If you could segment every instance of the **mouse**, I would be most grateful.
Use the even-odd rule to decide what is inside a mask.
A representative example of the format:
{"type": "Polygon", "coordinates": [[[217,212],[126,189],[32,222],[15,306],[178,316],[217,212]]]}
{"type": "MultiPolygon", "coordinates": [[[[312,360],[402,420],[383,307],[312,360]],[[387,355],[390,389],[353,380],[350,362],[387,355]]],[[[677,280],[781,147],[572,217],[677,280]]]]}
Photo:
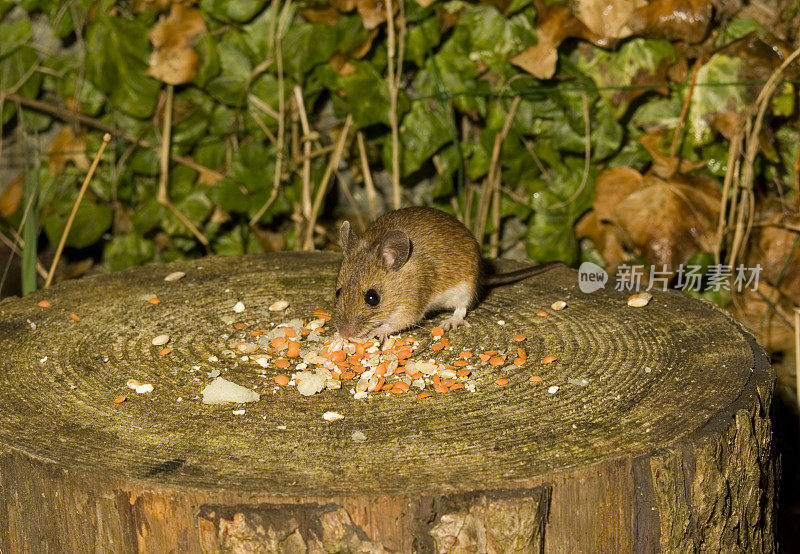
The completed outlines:
{"type": "Polygon", "coordinates": [[[482,288],[512,283],[547,271],[558,265],[564,266],[563,262],[551,262],[500,274],[489,274],[478,243],[467,227],[455,217],[440,210],[424,206],[403,208],[387,212],[374,220],[360,237],[354,233],[348,220],[342,223],[339,234],[343,257],[337,279],[333,319],[340,335],[345,338],[364,337],[382,340],[419,323],[428,312],[439,310],[453,310],[452,314],[441,326],[447,330],[469,325],[464,316],[477,302],[482,288]]]}

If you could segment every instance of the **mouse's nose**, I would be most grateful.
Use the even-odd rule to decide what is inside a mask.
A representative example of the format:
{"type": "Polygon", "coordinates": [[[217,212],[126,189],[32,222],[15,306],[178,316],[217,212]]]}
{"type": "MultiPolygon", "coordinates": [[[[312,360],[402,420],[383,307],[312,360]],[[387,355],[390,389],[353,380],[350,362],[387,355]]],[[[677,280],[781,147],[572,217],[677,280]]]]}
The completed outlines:
{"type": "Polygon", "coordinates": [[[350,338],[356,335],[359,329],[355,322],[340,322],[337,327],[340,335],[345,338],[350,338]]]}

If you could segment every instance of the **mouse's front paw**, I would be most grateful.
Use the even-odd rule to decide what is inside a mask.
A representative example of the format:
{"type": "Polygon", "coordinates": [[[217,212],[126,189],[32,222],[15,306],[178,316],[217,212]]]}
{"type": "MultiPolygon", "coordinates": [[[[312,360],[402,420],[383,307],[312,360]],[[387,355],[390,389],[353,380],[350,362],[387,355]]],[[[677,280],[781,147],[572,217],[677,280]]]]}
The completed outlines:
{"type": "Polygon", "coordinates": [[[370,333],[368,338],[375,338],[381,345],[391,333],[393,329],[387,324],[383,324],[375,329],[370,333]]]}
{"type": "Polygon", "coordinates": [[[443,322],[442,326],[445,331],[455,329],[462,326],[465,327],[472,327],[465,319],[453,316],[443,322]]]}

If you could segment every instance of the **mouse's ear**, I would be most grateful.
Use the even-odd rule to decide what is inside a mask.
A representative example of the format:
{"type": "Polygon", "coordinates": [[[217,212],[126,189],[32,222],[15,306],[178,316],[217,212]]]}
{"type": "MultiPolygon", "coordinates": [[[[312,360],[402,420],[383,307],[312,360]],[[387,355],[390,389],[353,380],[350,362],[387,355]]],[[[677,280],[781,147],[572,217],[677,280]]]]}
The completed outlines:
{"type": "Polygon", "coordinates": [[[339,234],[340,244],[345,255],[352,247],[354,247],[358,239],[351,229],[349,221],[345,220],[342,224],[340,228],[339,234]]]}
{"type": "Polygon", "coordinates": [[[411,245],[410,240],[404,232],[396,229],[393,229],[386,232],[383,237],[380,247],[380,254],[385,266],[387,270],[398,270],[405,264],[409,257],[411,252],[411,245]]]}

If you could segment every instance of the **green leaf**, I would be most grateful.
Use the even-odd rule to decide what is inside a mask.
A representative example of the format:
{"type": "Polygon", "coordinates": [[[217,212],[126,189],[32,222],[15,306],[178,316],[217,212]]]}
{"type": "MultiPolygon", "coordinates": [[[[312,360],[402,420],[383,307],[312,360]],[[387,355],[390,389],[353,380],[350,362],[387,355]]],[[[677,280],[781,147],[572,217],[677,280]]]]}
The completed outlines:
{"type": "Polygon", "coordinates": [[[358,15],[346,16],[346,15],[339,18],[334,27],[336,34],[337,51],[341,53],[346,54],[351,52],[363,44],[369,37],[370,31],[364,27],[362,18],[358,15]]]}
{"type": "Polygon", "coordinates": [[[284,70],[296,81],[302,81],[304,75],[316,65],[326,61],[337,51],[337,33],[335,29],[322,23],[308,23],[291,26],[282,39],[282,45],[284,70]]]}
{"type": "Polygon", "coordinates": [[[156,227],[164,215],[166,208],[153,197],[151,197],[136,206],[133,216],[133,225],[135,230],[140,234],[144,234],[156,227]]]}
{"type": "Polygon", "coordinates": [[[261,0],[200,0],[200,10],[211,16],[222,21],[229,22],[243,23],[249,21],[268,4],[261,0]]]}
{"type": "Polygon", "coordinates": [[[102,15],[89,25],[86,37],[86,76],[98,89],[107,95],[112,106],[137,118],[149,118],[153,113],[161,86],[159,82],[147,76],[147,58],[151,50],[147,34],[148,29],[137,20],[130,20],[102,15]]]}
{"type": "Polygon", "coordinates": [[[537,211],[529,222],[526,239],[526,250],[529,257],[540,262],[559,260],[573,266],[578,257],[578,244],[572,228],[572,222],[570,217],[562,213],[543,211],[537,211]]]}
{"type": "Polygon", "coordinates": [[[220,236],[213,244],[214,252],[219,255],[237,255],[257,253],[262,251],[257,238],[249,229],[246,225],[238,225],[231,231],[220,236]]]}
{"type": "Polygon", "coordinates": [[[0,41],[0,59],[10,54],[18,48],[23,45],[31,39],[31,29],[30,22],[24,18],[11,23],[0,22],[0,37],[2,37],[2,41],[0,41]]]}
{"type": "Polygon", "coordinates": [[[196,74],[192,81],[197,86],[203,88],[211,79],[219,74],[221,69],[220,58],[216,46],[216,42],[210,33],[207,32],[202,34],[195,39],[194,49],[198,55],[199,61],[196,74]]]}
{"type": "MultiPolygon", "coordinates": [[[[31,70],[39,60],[35,50],[28,46],[21,46],[12,53],[0,60],[0,90],[7,90],[18,86],[17,92],[23,96],[35,98],[38,94],[42,81],[42,74],[31,70]]],[[[16,107],[14,103],[7,101],[3,103],[2,123],[8,122],[16,112],[16,107]]]]}
{"type": "Polygon", "coordinates": [[[764,32],[763,26],[755,20],[747,18],[736,18],[731,20],[726,24],[722,33],[720,33],[715,43],[716,48],[720,48],[753,32],[764,32]]]}
{"type": "Polygon", "coordinates": [[[156,254],[155,244],[151,241],[136,233],[129,233],[113,237],[105,246],[103,252],[103,257],[104,263],[111,271],[116,271],[153,261],[156,254]]]}
{"type": "Polygon", "coordinates": [[[746,66],[743,59],[722,54],[715,54],[697,71],[697,81],[698,85],[694,88],[687,118],[688,135],[694,146],[701,146],[710,143],[714,137],[714,132],[711,128],[709,122],[716,113],[728,111],[739,113],[745,109],[747,103],[744,97],[744,89],[736,84],[739,79],[739,72],[746,66]]]}
{"type": "MultiPolygon", "coordinates": [[[[197,191],[189,195],[175,203],[175,208],[197,227],[200,227],[205,220],[211,213],[213,206],[205,192],[201,191],[197,191]]],[[[168,211],[162,222],[161,227],[166,233],[172,237],[194,237],[191,231],[172,211],[168,211]]]]}
{"type": "Polygon", "coordinates": [[[418,67],[423,67],[427,56],[440,42],[441,38],[440,27],[442,22],[436,15],[424,20],[418,25],[411,27],[407,34],[406,43],[406,54],[410,60],[414,62],[418,67]]]}
{"type": "MultiPolygon", "coordinates": [[[[113,219],[111,210],[106,205],[96,203],[92,198],[84,198],[79,207],[66,241],[66,246],[78,248],[85,248],[93,244],[101,238],[104,232],[110,228],[113,219]]],[[[45,232],[51,244],[57,244],[66,227],[66,223],[71,212],[77,193],[57,199],[49,207],[53,210],[43,217],[43,223],[45,232]]]]}
{"type": "Polygon", "coordinates": [[[254,66],[256,55],[251,48],[245,35],[238,31],[230,31],[224,35],[217,45],[217,49],[221,71],[218,75],[209,81],[206,87],[208,94],[220,101],[230,106],[240,106],[245,97],[245,86],[249,80],[254,66]]]}
{"type": "MultiPolygon", "coordinates": [[[[424,162],[440,149],[443,145],[451,140],[451,129],[453,125],[449,111],[436,101],[418,101],[413,104],[411,110],[404,118],[400,126],[399,133],[401,144],[401,155],[400,164],[402,176],[407,176],[420,168],[424,162]]],[[[384,144],[383,154],[385,167],[391,167],[391,144],[388,139],[384,144]]]]}
{"type": "Polygon", "coordinates": [[[259,143],[250,142],[240,145],[234,154],[231,166],[231,175],[235,181],[244,186],[248,191],[253,192],[263,191],[271,188],[274,179],[276,154],[273,149],[259,143]]]}
{"type": "Polygon", "coordinates": [[[252,196],[241,190],[241,185],[229,177],[217,182],[207,193],[210,199],[224,210],[229,212],[248,213],[256,203],[252,196]]]}
{"type": "MultiPolygon", "coordinates": [[[[367,62],[353,61],[352,64],[357,68],[356,72],[350,75],[339,77],[340,88],[346,93],[344,101],[347,110],[353,117],[353,123],[356,128],[361,128],[378,123],[389,125],[390,96],[388,84],[385,78],[377,72],[373,66],[367,62]]],[[[399,119],[409,110],[409,103],[404,91],[399,92],[397,109],[399,119]]]]}

